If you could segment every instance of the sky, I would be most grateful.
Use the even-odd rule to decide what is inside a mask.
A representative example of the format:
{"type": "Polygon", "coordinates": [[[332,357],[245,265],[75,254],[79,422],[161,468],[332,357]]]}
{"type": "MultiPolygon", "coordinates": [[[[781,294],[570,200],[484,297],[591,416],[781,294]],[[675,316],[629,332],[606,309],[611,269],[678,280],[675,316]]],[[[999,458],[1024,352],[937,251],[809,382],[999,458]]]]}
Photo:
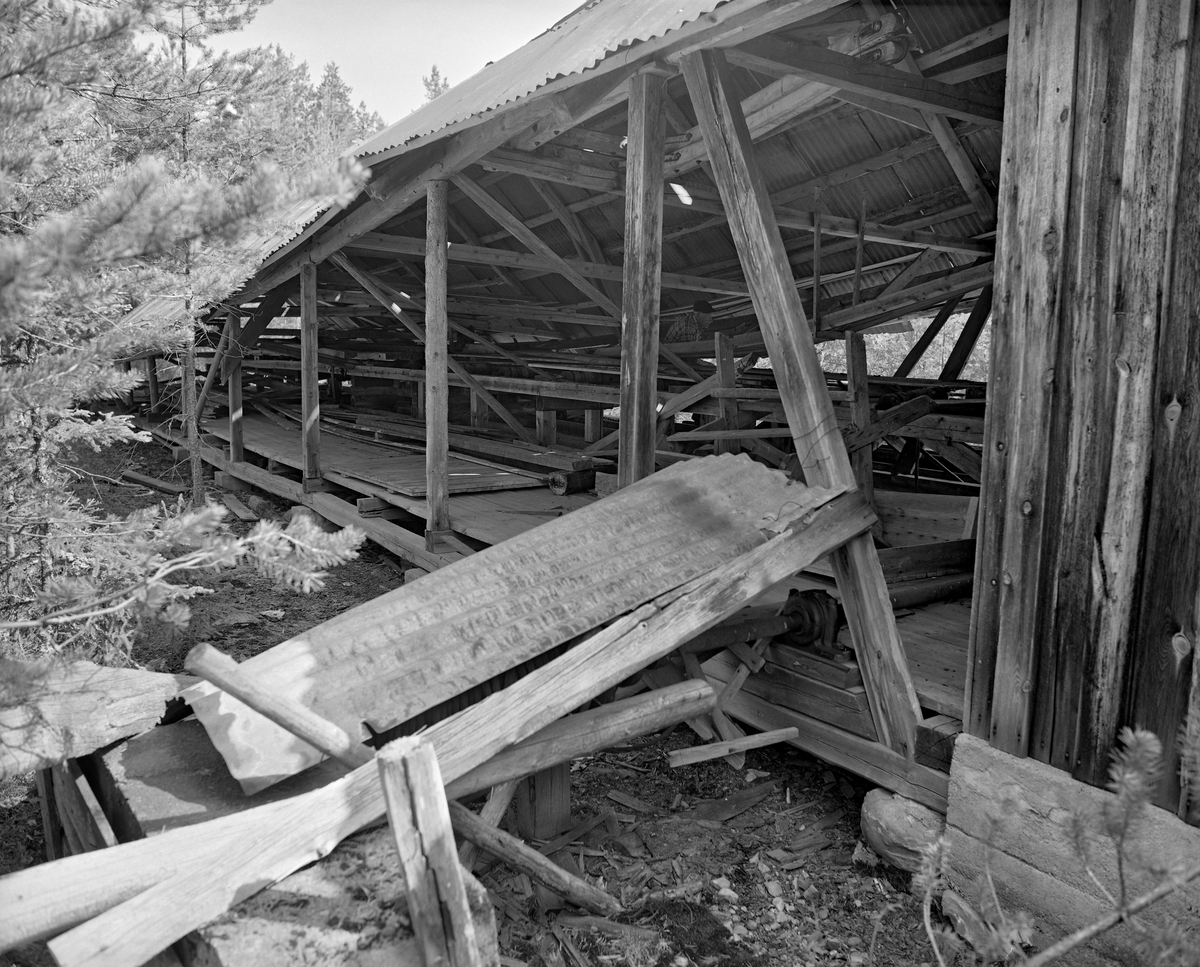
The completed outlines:
{"type": "Polygon", "coordinates": [[[442,76],[455,84],[528,42],[577,7],[583,0],[272,0],[244,30],[218,38],[231,51],[276,44],[298,61],[307,62],[313,83],[319,82],[325,64],[334,60],[344,81],[351,86],[355,105],[361,100],[390,124],[420,106],[424,99],[423,78],[436,63],[442,76]]]}

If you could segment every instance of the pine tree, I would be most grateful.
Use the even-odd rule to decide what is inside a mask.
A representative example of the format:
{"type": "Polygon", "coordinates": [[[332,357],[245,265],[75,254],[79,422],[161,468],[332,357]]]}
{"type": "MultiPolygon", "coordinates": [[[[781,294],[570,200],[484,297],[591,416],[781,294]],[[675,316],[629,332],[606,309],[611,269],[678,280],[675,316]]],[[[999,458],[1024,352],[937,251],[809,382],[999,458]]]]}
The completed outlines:
{"type": "Polygon", "coordinates": [[[447,91],[450,86],[448,79],[443,79],[436,64],[432,64],[431,75],[423,76],[422,79],[426,94],[425,95],[427,101],[431,101],[447,91]]]}
{"type": "Polygon", "coordinates": [[[0,653],[51,651],[119,656],[128,642],[130,614],[147,613],[178,622],[185,619],[187,590],[166,580],[182,568],[230,561],[249,552],[262,561],[296,553],[273,573],[312,571],[349,553],[345,547],[314,545],[308,536],[259,535],[249,543],[233,541],[219,528],[219,510],[140,515],[127,521],[103,520],[96,509],[69,498],[61,455],[74,446],[98,447],[137,438],[128,417],[84,407],[130,390],[137,379],[113,363],[144,350],[166,351],[191,341],[193,326],[132,328],[124,319],[133,302],[149,294],[184,293],[197,311],[220,300],[244,274],[246,261],[237,243],[249,230],[269,231],[268,216],[305,194],[316,192],[346,201],[359,171],[297,185],[276,169],[254,164],[265,148],[240,121],[276,76],[298,81],[277,51],[219,58],[207,48],[208,37],[245,21],[263,1],[154,4],[146,0],[92,7],[60,0],[0,1],[0,449],[0,500],[7,511],[0,523],[0,629],[0,653]],[[132,41],[133,31],[158,31],[161,42],[147,50],[132,41]]]}

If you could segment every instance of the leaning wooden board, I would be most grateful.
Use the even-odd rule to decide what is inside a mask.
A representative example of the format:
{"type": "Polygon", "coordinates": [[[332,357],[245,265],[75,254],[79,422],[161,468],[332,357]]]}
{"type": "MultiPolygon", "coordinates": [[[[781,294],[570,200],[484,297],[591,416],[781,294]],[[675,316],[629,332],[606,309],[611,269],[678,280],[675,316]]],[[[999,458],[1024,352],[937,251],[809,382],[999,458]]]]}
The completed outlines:
{"type": "MultiPolygon", "coordinates": [[[[75,967],[132,967],[235,903],[330,851],[340,840],[383,815],[382,795],[374,765],[370,763],[316,791],[206,823],[0,877],[0,949],[54,934],[90,916],[94,918],[51,942],[58,963],[75,967]]],[[[427,730],[448,783],[696,635],[724,619],[771,586],[870,527],[875,520],[859,494],[797,487],[778,536],[760,538],[752,549],[617,619],[524,679],[427,730]]]]}
{"type": "MultiPolygon", "coordinates": [[[[471,557],[353,609],[247,661],[247,670],[268,686],[307,705],[353,734],[367,738],[364,722],[380,732],[587,631],[595,626],[731,559],[762,541],[760,529],[787,512],[799,489],[782,474],[742,457],[724,456],[680,463],[611,496],[471,557]]],[[[320,753],[206,683],[185,694],[242,787],[250,794],[318,762],[320,753]]]]}

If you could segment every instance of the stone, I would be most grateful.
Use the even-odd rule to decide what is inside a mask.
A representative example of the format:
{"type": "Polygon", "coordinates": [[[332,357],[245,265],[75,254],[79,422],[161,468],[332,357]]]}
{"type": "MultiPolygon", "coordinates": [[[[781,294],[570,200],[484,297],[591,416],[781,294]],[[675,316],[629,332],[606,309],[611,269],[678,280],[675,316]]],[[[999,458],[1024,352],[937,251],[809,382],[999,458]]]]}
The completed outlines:
{"type": "Polygon", "coordinates": [[[910,872],[917,872],[920,867],[922,851],[937,841],[945,830],[945,818],[939,813],[914,801],[882,789],[872,789],[866,796],[862,807],[860,825],[864,838],[877,855],[895,867],[910,872]]]}

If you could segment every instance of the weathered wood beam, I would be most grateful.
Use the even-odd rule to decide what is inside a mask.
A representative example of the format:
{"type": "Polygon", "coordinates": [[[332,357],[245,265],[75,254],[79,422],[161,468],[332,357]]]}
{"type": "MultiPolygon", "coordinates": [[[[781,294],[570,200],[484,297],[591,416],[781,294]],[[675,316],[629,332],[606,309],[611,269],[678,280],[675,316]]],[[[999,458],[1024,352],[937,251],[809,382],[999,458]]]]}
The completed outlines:
{"type": "Polygon", "coordinates": [[[351,240],[375,228],[404,211],[424,195],[430,182],[446,178],[462,170],[545,116],[551,107],[541,98],[518,105],[441,143],[396,159],[368,187],[368,198],[337,222],[329,226],[302,249],[258,275],[244,289],[245,294],[264,292],[295,276],[302,261],[322,262],[351,240]]]}
{"type": "Polygon", "coordinates": [[[620,318],[620,311],[607,295],[591,284],[565,259],[554,251],[512,212],[465,175],[459,174],[453,178],[455,185],[495,221],[534,253],[552,265],[582,293],[594,301],[607,313],[615,318],[620,318]]]}
{"type": "Polygon", "coordinates": [[[626,195],[621,362],[621,415],[618,434],[618,487],[625,487],[655,471],[655,461],[661,258],[663,176],[661,163],[665,134],[663,107],[665,80],[661,75],[648,73],[635,76],[629,81],[628,190],[626,195]]]}
{"type": "Polygon", "coordinates": [[[318,356],[318,322],[316,292],[316,264],[306,261],[300,267],[301,345],[301,390],[303,486],[305,492],[309,493],[322,488],[320,456],[320,430],[318,356]]]}
{"type": "Polygon", "coordinates": [[[953,313],[965,294],[960,294],[949,298],[934,317],[892,375],[897,378],[903,378],[908,377],[953,313]]]}
{"type": "MultiPolygon", "coordinates": [[[[450,261],[495,265],[546,272],[557,272],[557,264],[540,256],[472,245],[452,244],[447,252],[450,261]]],[[[425,253],[425,239],[397,236],[380,233],[369,233],[346,246],[350,251],[391,254],[423,258],[425,253]]],[[[711,278],[695,274],[663,273],[664,284],[686,290],[719,293],[745,294],[749,290],[744,282],[711,278]]],[[[565,260],[580,275],[601,280],[619,282],[622,278],[622,269],[604,262],[588,262],[573,260],[565,260]]]]}
{"type": "MultiPolygon", "coordinates": [[[[929,130],[937,140],[956,177],[978,212],[990,224],[995,223],[997,212],[996,204],[980,177],[957,135],[943,116],[927,111],[923,115],[928,123],[929,130]]],[[[862,0],[864,9],[870,16],[878,16],[885,11],[878,0],[862,0]]],[[[902,70],[920,76],[922,71],[909,53],[901,63],[902,70]]]]}
{"type": "Polygon", "coordinates": [[[861,95],[922,112],[956,117],[984,125],[998,126],[1002,122],[1003,102],[1001,98],[967,91],[933,80],[914,76],[891,67],[868,63],[851,56],[812,44],[798,44],[772,37],[762,37],[740,46],[740,50],[765,62],[781,65],[797,75],[832,86],[845,93],[861,95]]]}
{"type": "Polygon", "coordinates": [[[991,311],[993,298],[993,286],[986,286],[979,295],[959,337],[939,375],[939,379],[948,380],[958,380],[976,345],[991,311]]]}
{"type": "Polygon", "coordinates": [[[910,287],[830,314],[825,321],[823,332],[860,331],[929,306],[936,305],[956,295],[964,294],[983,287],[991,282],[994,263],[990,262],[955,271],[923,284],[910,287]]]}
{"type": "MultiPolygon", "coordinates": [[[[736,392],[736,363],[731,339],[725,333],[717,332],[714,336],[714,355],[720,389],[736,392]]],[[[721,396],[718,401],[720,415],[728,427],[739,427],[739,410],[737,397],[731,394],[721,396]]],[[[718,454],[740,452],[741,448],[736,439],[718,441],[714,451],[718,454]]]]}
{"type": "MultiPolygon", "coordinates": [[[[683,56],[681,64],[743,265],[777,378],[797,453],[808,484],[855,485],[854,478],[805,317],[739,102],[731,92],[728,64],[719,50],[703,50],[683,56]]],[[[856,538],[833,555],[835,571],[881,742],[905,757],[912,756],[916,723],[922,719],[875,548],[870,536],[856,538]]]]}
{"type": "Polygon", "coordinates": [[[1009,19],[1005,18],[993,24],[967,34],[941,47],[915,58],[915,63],[919,70],[924,73],[939,65],[1001,38],[1009,35],[1009,19]]]}
{"type": "Polygon", "coordinates": [[[227,388],[229,416],[229,454],[232,461],[239,462],[244,460],[242,361],[243,353],[241,342],[241,334],[242,328],[240,314],[235,310],[230,310],[227,321],[229,336],[227,352],[228,365],[227,388]]]}
{"type": "Polygon", "coordinates": [[[426,458],[427,522],[425,536],[427,550],[436,551],[436,533],[450,531],[448,468],[449,451],[448,430],[448,321],[446,299],[447,271],[447,181],[437,180],[428,184],[425,279],[426,302],[425,306],[426,440],[426,458]]]}

